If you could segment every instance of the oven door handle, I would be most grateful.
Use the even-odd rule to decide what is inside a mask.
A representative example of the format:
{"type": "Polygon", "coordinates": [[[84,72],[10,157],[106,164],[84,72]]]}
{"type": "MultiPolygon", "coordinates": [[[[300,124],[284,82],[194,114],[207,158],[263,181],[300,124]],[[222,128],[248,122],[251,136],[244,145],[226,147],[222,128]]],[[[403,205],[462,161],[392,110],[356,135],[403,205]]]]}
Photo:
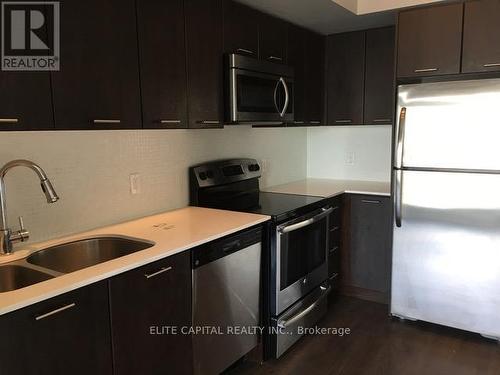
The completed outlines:
{"type": "Polygon", "coordinates": [[[321,288],[323,292],[318,298],[318,299],[305,309],[299,312],[299,313],[287,320],[282,321],[278,322],[278,327],[281,329],[285,329],[289,326],[293,324],[307,315],[312,311],[317,308],[319,304],[331,291],[332,287],[330,285],[327,287],[322,286],[319,288],[321,288]]]}
{"type": "Polygon", "coordinates": [[[328,207],[330,208],[323,208],[321,213],[313,217],[303,221],[293,224],[279,228],[278,231],[282,234],[288,233],[305,227],[310,225],[322,219],[333,211],[333,207],[328,207]]]}

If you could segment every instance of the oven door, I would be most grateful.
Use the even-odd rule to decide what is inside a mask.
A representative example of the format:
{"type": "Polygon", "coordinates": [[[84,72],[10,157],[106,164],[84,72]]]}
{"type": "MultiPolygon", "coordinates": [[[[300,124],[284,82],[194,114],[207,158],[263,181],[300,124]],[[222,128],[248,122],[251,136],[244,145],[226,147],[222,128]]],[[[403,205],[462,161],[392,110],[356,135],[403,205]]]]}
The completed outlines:
{"type": "Polygon", "coordinates": [[[328,279],[327,253],[328,249],[328,226],[329,216],[333,209],[329,207],[325,207],[310,214],[278,226],[276,230],[276,255],[272,275],[273,279],[272,308],[275,317],[298,301],[323,282],[328,279]]]}
{"type": "Polygon", "coordinates": [[[286,122],[293,121],[294,95],[294,89],[293,78],[270,74],[249,71],[242,69],[232,68],[230,74],[230,123],[250,123],[253,125],[265,125],[282,124],[286,122]]]}

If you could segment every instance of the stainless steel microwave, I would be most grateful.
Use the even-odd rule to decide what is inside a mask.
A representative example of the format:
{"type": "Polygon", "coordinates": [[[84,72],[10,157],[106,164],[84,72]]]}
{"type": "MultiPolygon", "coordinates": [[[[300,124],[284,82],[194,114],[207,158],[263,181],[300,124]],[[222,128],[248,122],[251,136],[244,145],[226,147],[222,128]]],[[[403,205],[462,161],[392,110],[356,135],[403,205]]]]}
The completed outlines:
{"type": "Polygon", "coordinates": [[[260,60],[235,54],[226,55],[225,67],[226,91],[226,105],[225,122],[229,124],[277,125],[294,121],[294,72],[292,67],[260,60]]]}

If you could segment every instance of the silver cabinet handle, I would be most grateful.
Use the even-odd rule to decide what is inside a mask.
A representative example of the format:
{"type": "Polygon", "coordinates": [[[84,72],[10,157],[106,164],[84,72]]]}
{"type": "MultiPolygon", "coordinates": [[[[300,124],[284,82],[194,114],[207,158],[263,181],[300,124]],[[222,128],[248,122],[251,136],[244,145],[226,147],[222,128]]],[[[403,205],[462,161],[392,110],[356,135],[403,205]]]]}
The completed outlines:
{"type": "Polygon", "coordinates": [[[387,122],[391,122],[392,120],[393,119],[385,118],[383,119],[374,119],[373,121],[374,123],[387,122]]]}
{"type": "Polygon", "coordinates": [[[280,79],[285,91],[285,101],[283,109],[281,113],[280,112],[280,117],[283,117],[285,114],[288,108],[289,102],[289,95],[288,86],[282,76],[280,79]]]}
{"type": "Polygon", "coordinates": [[[117,124],[121,123],[121,120],[117,119],[94,119],[93,122],[95,124],[117,124]]]}
{"type": "Polygon", "coordinates": [[[322,122],[318,121],[310,121],[310,124],[319,124],[322,122]]]}
{"type": "Polygon", "coordinates": [[[395,190],[395,220],[397,228],[402,226],[402,183],[403,183],[402,179],[402,175],[403,171],[401,170],[396,170],[395,173],[395,185],[396,183],[395,190]]]}
{"type": "Polygon", "coordinates": [[[406,122],[406,111],[407,111],[406,107],[402,107],[400,112],[397,139],[396,152],[395,159],[396,157],[395,164],[396,168],[401,168],[403,163],[404,147],[405,124],[406,122]]]}
{"type": "Polygon", "coordinates": [[[500,63],[487,63],[489,64],[484,64],[483,67],[500,67],[500,63]]]}
{"type": "Polygon", "coordinates": [[[320,287],[323,292],[319,298],[313,303],[305,309],[298,313],[298,314],[287,320],[282,321],[278,323],[278,327],[282,329],[284,329],[296,322],[308,314],[315,309],[324,298],[329,294],[331,290],[331,286],[325,287],[322,286],[320,287]]]}
{"type": "Polygon", "coordinates": [[[304,121],[295,121],[292,123],[299,125],[300,124],[304,124],[304,121]]]}
{"type": "Polygon", "coordinates": [[[51,316],[59,313],[72,308],[76,306],[76,304],[74,303],[70,303],[72,304],[69,304],[54,310],[49,312],[35,317],[36,322],[37,321],[47,318],[51,316]]]}
{"type": "Polygon", "coordinates": [[[332,254],[339,249],[339,246],[337,246],[333,247],[333,248],[329,250],[329,254],[332,254]]]}
{"type": "Polygon", "coordinates": [[[333,210],[331,207],[326,209],[324,208],[321,213],[309,219],[293,224],[278,228],[278,230],[280,234],[284,234],[303,228],[312,224],[320,220],[331,213],[333,210]]]}
{"type": "Polygon", "coordinates": [[[273,56],[272,55],[268,57],[269,60],[282,61],[282,58],[281,57],[273,56]]]}
{"type": "Polygon", "coordinates": [[[338,230],[341,228],[339,226],[335,226],[331,228],[330,231],[331,232],[333,232],[338,230]]]}
{"type": "Polygon", "coordinates": [[[3,124],[15,124],[19,122],[19,119],[17,118],[0,118],[0,123],[3,124]]]}
{"type": "Polygon", "coordinates": [[[163,267],[159,270],[153,273],[149,274],[145,274],[143,275],[147,278],[145,279],[149,279],[164,273],[173,269],[173,267],[171,266],[167,267],[163,267]]]}
{"type": "Polygon", "coordinates": [[[159,120],[159,123],[162,124],[179,124],[182,122],[179,120],[172,120],[163,119],[159,120]]]}
{"type": "Polygon", "coordinates": [[[423,69],[416,69],[415,68],[414,73],[421,73],[430,72],[434,72],[440,70],[437,68],[425,68],[423,69]]]}
{"type": "Polygon", "coordinates": [[[252,55],[255,53],[251,50],[242,48],[238,48],[237,51],[237,52],[241,52],[249,54],[253,54],[252,55]]]}
{"type": "Polygon", "coordinates": [[[335,120],[335,123],[350,123],[353,121],[350,119],[341,119],[339,120],[335,120]]]}
{"type": "Polygon", "coordinates": [[[196,123],[207,125],[216,125],[220,124],[220,121],[214,120],[201,120],[203,121],[199,121],[196,123]]]}
{"type": "Polygon", "coordinates": [[[382,202],[379,200],[374,200],[366,199],[362,199],[361,201],[362,203],[373,204],[379,204],[382,202]]]}

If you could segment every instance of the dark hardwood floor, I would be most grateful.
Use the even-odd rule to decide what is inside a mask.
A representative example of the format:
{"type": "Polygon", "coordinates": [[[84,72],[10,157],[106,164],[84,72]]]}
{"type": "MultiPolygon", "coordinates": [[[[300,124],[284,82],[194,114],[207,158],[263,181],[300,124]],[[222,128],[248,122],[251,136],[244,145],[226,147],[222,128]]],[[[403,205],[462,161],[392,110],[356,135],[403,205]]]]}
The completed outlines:
{"type": "Polygon", "coordinates": [[[497,342],[485,339],[478,335],[424,323],[404,322],[389,318],[386,305],[379,304],[341,296],[330,308],[329,314],[317,325],[323,327],[347,327],[351,329],[351,334],[343,337],[333,336],[306,336],[294,347],[277,361],[271,360],[263,364],[248,361],[238,364],[229,374],[288,374],[357,375],[361,374],[400,375],[481,375],[500,374],[500,346],[497,342]]]}

